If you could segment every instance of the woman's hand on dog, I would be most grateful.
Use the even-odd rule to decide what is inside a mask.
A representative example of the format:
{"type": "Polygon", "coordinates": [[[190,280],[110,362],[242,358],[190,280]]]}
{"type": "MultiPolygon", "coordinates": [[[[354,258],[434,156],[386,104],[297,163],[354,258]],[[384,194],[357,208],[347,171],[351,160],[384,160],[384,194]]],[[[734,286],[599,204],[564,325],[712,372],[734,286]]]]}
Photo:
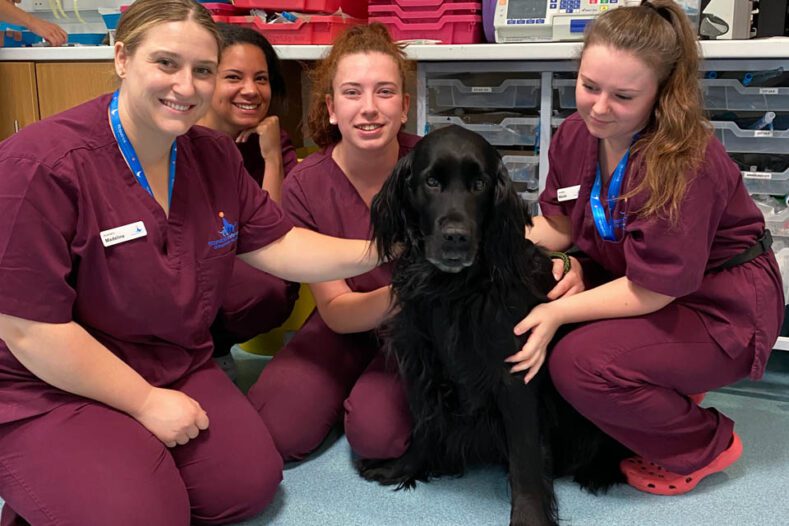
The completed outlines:
{"type": "Polygon", "coordinates": [[[579,261],[570,255],[570,269],[563,277],[563,263],[561,259],[553,259],[553,274],[557,282],[556,286],[549,292],[547,296],[549,300],[555,300],[565,295],[569,296],[584,291],[585,287],[583,280],[583,270],[579,261]]]}
{"type": "Polygon", "coordinates": [[[511,374],[528,370],[524,378],[524,383],[528,383],[536,375],[546,358],[548,345],[559,327],[562,323],[559,314],[552,303],[544,303],[534,307],[528,315],[519,323],[515,327],[514,331],[516,335],[520,335],[531,332],[526,342],[520,351],[504,360],[514,364],[510,370],[511,374]]]}

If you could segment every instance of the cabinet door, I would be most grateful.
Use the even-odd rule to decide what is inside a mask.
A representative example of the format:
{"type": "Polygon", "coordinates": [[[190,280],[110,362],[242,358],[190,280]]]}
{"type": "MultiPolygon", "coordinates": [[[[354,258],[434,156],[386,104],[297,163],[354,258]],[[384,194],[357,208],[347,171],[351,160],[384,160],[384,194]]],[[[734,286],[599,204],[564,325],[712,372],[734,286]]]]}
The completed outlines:
{"type": "Polygon", "coordinates": [[[38,85],[40,116],[44,118],[63,111],[105,93],[113,91],[117,86],[113,62],[73,62],[51,63],[43,62],[36,64],[36,74],[38,85]]]}
{"type": "Polygon", "coordinates": [[[0,67],[0,140],[4,139],[13,134],[16,130],[34,122],[39,118],[38,96],[37,92],[35,66],[32,62],[1,62],[0,67]]]}

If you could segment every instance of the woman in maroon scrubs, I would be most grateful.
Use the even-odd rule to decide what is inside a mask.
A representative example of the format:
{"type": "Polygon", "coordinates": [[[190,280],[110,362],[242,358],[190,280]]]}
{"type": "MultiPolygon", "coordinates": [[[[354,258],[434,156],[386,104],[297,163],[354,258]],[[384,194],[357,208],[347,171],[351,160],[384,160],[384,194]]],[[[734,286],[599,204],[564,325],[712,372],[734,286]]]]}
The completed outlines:
{"type": "MultiPolygon", "coordinates": [[[[410,435],[410,419],[404,394],[395,367],[386,364],[373,331],[389,313],[391,272],[388,266],[354,278],[310,284],[318,308],[289,343],[276,354],[248,395],[271,431],[276,446],[285,460],[300,459],[315,449],[344,415],[345,434],[353,450],[361,456],[379,458],[396,457],[404,452],[410,435]]],[[[284,181],[283,208],[295,224],[327,235],[355,239],[370,238],[369,204],[393,170],[398,159],[409,152],[419,137],[400,132],[407,118],[410,97],[404,91],[408,66],[402,49],[392,42],[384,26],[374,24],[352,28],[335,42],[329,55],[319,63],[314,72],[309,127],[313,140],[324,149],[306,158],[284,181]]]]}
{"type": "Polygon", "coordinates": [[[509,358],[514,371],[528,370],[527,382],[545,361],[547,346],[560,324],[586,322],[556,343],[548,362],[552,378],[562,395],[589,419],[640,456],[621,463],[628,483],[643,491],[665,495],[689,492],[703,477],[726,468],[738,459],[743,447],[731,420],[713,408],[701,408],[688,397],[747,377],[760,378],[780,328],[784,305],[780,276],[762,216],[745,189],[738,169],[712,134],[703,114],[698,78],[699,57],[696,36],[681,8],[670,0],[657,0],[610,11],[597,19],[585,35],[576,91],[578,112],[563,123],[551,143],[549,177],[540,201],[543,217],[537,217],[528,237],[552,250],[564,250],[575,244],[588,257],[589,267],[571,257],[572,268],[548,297],[556,300],[536,307],[516,328],[516,334],[531,332],[522,350],[509,358]],[[593,263],[606,277],[596,281],[589,273],[593,263]]]}
{"type": "Polygon", "coordinates": [[[256,514],[270,502],[282,476],[282,461],[259,414],[211,359],[212,343],[209,328],[224,297],[237,253],[252,266],[291,281],[326,281],[371,271],[378,257],[367,241],[333,239],[293,225],[246,172],[234,142],[224,134],[193,125],[207,110],[214,90],[219,48],[215,26],[206,8],[190,0],[136,0],[121,18],[116,34],[115,69],[121,80],[120,90],[30,126],[0,144],[0,388],[0,495],[5,501],[2,523],[10,524],[22,517],[32,524],[188,525],[239,522],[256,514]]]}
{"type": "MultiPolygon", "coordinates": [[[[198,123],[225,133],[234,139],[242,157],[247,171],[277,204],[281,202],[281,188],[284,177],[297,165],[296,153],[290,138],[280,126],[277,113],[285,102],[286,88],[279,60],[271,44],[259,33],[249,28],[227,24],[218,24],[222,48],[216,80],[216,87],[208,113],[198,123]]],[[[233,345],[280,326],[289,317],[298,296],[299,284],[285,281],[253,268],[242,261],[236,260],[226,297],[211,329],[214,345],[214,359],[234,380],[238,374],[230,352],[233,345]]]]}

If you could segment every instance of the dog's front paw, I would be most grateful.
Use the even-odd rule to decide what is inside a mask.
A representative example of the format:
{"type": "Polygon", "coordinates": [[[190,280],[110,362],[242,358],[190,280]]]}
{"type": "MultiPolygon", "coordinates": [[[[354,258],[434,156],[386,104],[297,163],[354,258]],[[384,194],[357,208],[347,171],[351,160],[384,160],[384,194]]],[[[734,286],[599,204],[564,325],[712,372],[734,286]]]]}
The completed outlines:
{"type": "Polygon", "coordinates": [[[364,479],[377,482],[383,485],[397,485],[397,489],[413,489],[416,485],[417,480],[425,480],[414,473],[403,463],[398,459],[386,459],[382,460],[374,459],[358,459],[355,464],[357,470],[364,479]]]}

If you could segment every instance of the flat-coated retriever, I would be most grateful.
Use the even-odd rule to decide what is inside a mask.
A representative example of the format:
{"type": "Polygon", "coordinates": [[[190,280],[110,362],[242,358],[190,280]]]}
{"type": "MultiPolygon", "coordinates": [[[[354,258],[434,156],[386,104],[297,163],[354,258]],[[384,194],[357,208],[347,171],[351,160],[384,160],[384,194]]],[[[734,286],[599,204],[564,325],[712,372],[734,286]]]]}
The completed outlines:
{"type": "Polygon", "coordinates": [[[385,352],[396,359],[405,385],[414,423],[408,452],[396,460],[362,459],[356,465],[363,478],[406,488],[440,475],[460,475],[473,463],[508,463],[512,497],[511,525],[556,525],[558,514],[552,478],[569,473],[584,487],[594,492],[622,480],[617,464],[627,452],[568,406],[555,392],[545,367],[526,385],[521,374],[511,374],[505,358],[515,353],[525,341],[513,335],[513,327],[555,286],[550,258],[524,237],[525,226],[532,223],[522,199],[515,192],[498,152],[480,136],[461,127],[451,126],[427,134],[410,154],[402,158],[372,204],[373,238],[382,257],[391,257],[402,248],[394,267],[393,284],[398,311],[382,330],[385,352]]]}

